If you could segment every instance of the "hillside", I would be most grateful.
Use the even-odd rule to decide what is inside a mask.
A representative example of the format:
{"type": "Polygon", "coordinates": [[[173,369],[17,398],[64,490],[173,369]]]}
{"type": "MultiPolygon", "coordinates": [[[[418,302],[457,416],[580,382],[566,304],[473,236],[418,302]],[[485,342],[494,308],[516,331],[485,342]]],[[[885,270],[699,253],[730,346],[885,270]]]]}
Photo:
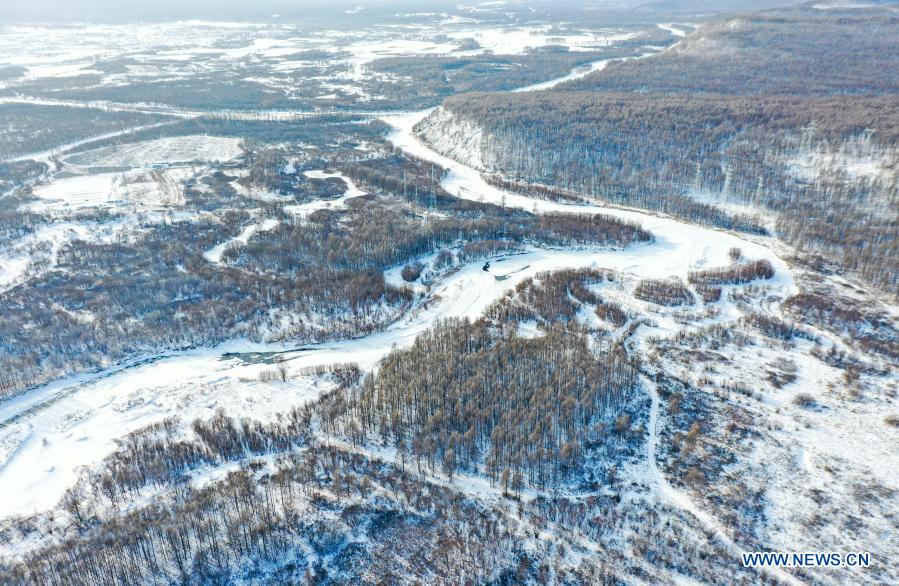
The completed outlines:
{"type": "Polygon", "coordinates": [[[893,63],[899,31],[899,18],[893,9],[818,10],[808,7],[744,15],[706,24],[668,50],[645,58],[614,61],[601,71],[543,92],[459,95],[449,99],[417,128],[421,137],[446,154],[475,165],[503,181],[537,183],[617,203],[655,209],[712,225],[758,232],[764,225],[796,249],[807,263],[832,270],[847,271],[892,294],[899,285],[899,253],[895,237],[899,223],[899,75],[893,63]]]}

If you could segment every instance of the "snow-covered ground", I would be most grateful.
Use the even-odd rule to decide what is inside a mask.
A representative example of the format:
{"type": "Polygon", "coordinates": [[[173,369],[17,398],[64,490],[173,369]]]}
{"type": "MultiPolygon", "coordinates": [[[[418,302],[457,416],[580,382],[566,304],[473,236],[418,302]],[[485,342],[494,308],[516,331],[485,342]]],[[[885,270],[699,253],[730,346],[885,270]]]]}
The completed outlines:
{"type": "Polygon", "coordinates": [[[278,220],[269,218],[261,221],[254,220],[252,223],[244,227],[238,235],[219,244],[204,253],[204,257],[210,262],[219,264],[225,251],[231,248],[246,245],[253,236],[259,232],[264,232],[273,229],[279,224],[278,220]]]}
{"type": "Polygon", "coordinates": [[[38,210],[57,206],[72,209],[86,207],[95,207],[105,204],[113,198],[113,185],[120,174],[112,173],[90,175],[75,176],[58,180],[48,184],[38,186],[33,189],[33,194],[43,201],[30,207],[38,210]]]}
{"type": "Polygon", "coordinates": [[[298,217],[306,217],[318,210],[325,209],[332,209],[344,206],[347,199],[361,196],[367,193],[357,187],[354,182],[340,173],[329,173],[322,170],[312,170],[303,172],[307,178],[318,179],[339,178],[345,183],[347,188],[343,195],[338,198],[329,200],[319,199],[304,204],[285,206],[283,210],[298,217]]]}
{"type": "MultiPolygon", "coordinates": [[[[0,427],[0,443],[6,456],[0,467],[0,492],[7,495],[2,511],[24,513],[51,506],[74,480],[77,467],[94,463],[115,449],[115,437],[170,415],[194,417],[207,413],[211,405],[230,405],[235,413],[245,413],[244,394],[240,381],[257,375],[262,366],[248,366],[236,360],[222,360],[223,349],[192,351],[98,377],[81,376],[57,382],[0,405],[0,426],[14,418],[16,422],[0,427]]],[[[429,303],[420,303],[409,314],[384,331],[357,339],[316,345],[281,354],[289,368],[353,362],[369,370],[394,347],[405,347],[438,319],[450,317],[476,317],[508,290],[539,272],[574,267],[592,267],[613,269],[637,278],[673,275],[684,277],[690,269],[727,264],[727,250],[739,246],[749,258],[768,258],[778,271],[770,287],[785,297],[796,290],[786,264],[767,248],[722,231],[694,226],[676,220],[634,211],[591,206],[569,206],[505,192],[486,184],[477,171],[443,157],[419,143],[410,130],[427,112],[388,120],[394,128],[389,140],[409,153],[451,169],[442,185],[463,198],[490,201],[528,210],[570,212],[600,212],[639,223],[654,234],[656,241],[619,250],[599,249],[561,250],[529,249],[526,253],[495,260],[491,273],[481,270],[481,262],[466,266],[433,287],[429,303]]],[[[228,344],[227,351],[285,350],[281,345],[264,346],[248,344],[228,344]]],[[[236,238],[247,241],[259,227],[255,222],[236,238]]],[[[209,260],[220,259],[226,243],[207,253],[209,260]]],[[[317,395],[303,392],[287,401],[305,401],[317,395]]],[[[271,399],[272,408],[286,405],[271,399]]],[[[311,172],[322,179],[330,174],[311,172]]]]}
{"type": "MultiPolygon", "coordinates": [[[[439,318],[479,316],[493,302],[526,279],[542,271],[588,267],[615,270],[626,282],[608,296],[631,297],[633,284],[641,278],[686,277],[689,270],[729,265],[728,250],[738,247],[747,259],[768,259],[777,273],[763,285],[770,305],[756,309],[779,315],[779,302],[798,291],[791,268],[773,251],[771,239],[748,239],[726,231],[697,226],[660,215],[616,207],[565,204],[527,197],[491,186],[480,176],[480,148],[476,132],[454,147],[451,158],[439,154],[416,138],[412,129],[429,111],[384,118],[392,128],[388,140],[406,152],[447,169],[442,186],[457,197],[542,213],[601,213],[639,224],[654,235],[655,241],[622,249],[526,249],[523,253],[494,259],[490,273],[482,270],[480,262],[464,266],[427,286],[415,283],[415,291],[423,296],[408,313],[383,331],[360,338],[293,348],[280,344],[228,343],[223,346],[150,356],[97,373],[66,377],[0,404],[0,518],[49,509],[75,481],[80,467],[96,463],[116,449],[116,440],[130,432],[173,415],[186,419],[211,416],[220,407],[232,415],[264,420],[312,400],[332,387],[326,381],[297,373],[306,367],[352,362],[369,371],[392,349],[407,347],[439,318]],[[262,382],[259,375],[273,366],[246,360],[232,353],[276,352],[291,375],[286,382],[262,382]]],[[[791,349],[760,349],[750,356],[728,356],[739,367],[718,376],[758,379],[757,364],[786,354],[798,365],[799,381],[779,395],[764,395],[762,406],[776,412],[781,428],[772,434],[787,450],[803,481],[841,488],[821,471],[837,458],[859,478],[868,470],[885,486],[898,486],[896,453],[871,421],[883,418],[882,403],[867,402],[844,411],[821,389],[839,387],[842,373],[811,356],[807,343],[791,349]],[[801,392],[814,392],[825,408],[802,419],[792,401],[801,392]]],[[[35,209],[61,213],[89,206],[109,206],[120,201],[177,205],[178,188],[193,170],[182,168],[67,177],[35,188],[35,209]]],[[[138,167],[201,160],[226,161],[240,154],[236,139],[193,136],[98,149],[65,158],[66,165],[138,167]]],[[[73,238],[116,238],[128,224],[98,227],[59,221],[18,243],[0,266],[0,290],[18,283],[30,268],[35,243],[49,242],[48,259],[73,238]]],[[[655,460],[660,399],[647,380],[651,398],[646,468],[657,498],[694,516],[704,528],[732,544],[726,530],[701,501],[670,485],[655,460]]],[[[443,41],[366,39],[349,43],[347,86],[372,58],[418,51],[437,53],[453,51],[455,43],[443,41]]],[[[726,291],[715,312],[687,324],[673,311],[657,311],[633,338],[642,345],[652,336],[668,337],[701,325],[734,323],[744,315],[726,291]]],[[[790,510],[808,504],[796,496],[796,482],[789,478],[771,479],[768,515],[782,522],[774,528],[774,545],[787,549],[804,528],[790,510]]],[[[456,41],[473,37],[485,49],[513,52],[561,42],[549,29],[522,34],[483,28],[478,35],[467,29],[448,36],[456,41]]],[[[281,57],[306,45],[298,41],[265,37],[232,47],[223,53],[230,59],[252,56],[281,57]]],[[[344,175],[319,170],[304,172],[311,179],[339,178],[347,185],[343,196],[284,208],[300,217],[365,194],[344,175]]],[[[274,229],[278,221],[259,218],[204,254],[207,260],[218,264],[229,247],[245,245],[257,232],[274,229]]],[[[603,68],[609,61],[598,61],[560,78],[522,88],[521,92],[545,89],[603,68]]],[[[199,51],[223,52],[212,43],[173,48],[165,57],[189,60],[199,51]]],[[[53,56],[31,56],[37,75],[55,75],[53,56]]],[[[596,36],[562,35],[562,43],[578,50],[598,41],[596,36]]],[[[93,47],[86,39],[84,54],[65,55],[65,66],[82,70],[93,47]]],[[[400,284],[398,266],[385,275],[389,283],[400,284]]],[[[797,160],[797,168],[816,169],[820,162],[797,160]]],[[[687,31],[669,25],[658,25],[678,37],[687,31]]],[[[245,116],[278,117],[278,112],[247,112],[245,116]]],[[[862,160],[857,173],[867,175],[871,165],[862,160]]],[[[297,119],[302,113],[283,112],[284,119],[297,119]]],[[[538,335],[537,327],[523,327],[528,336],[538,335]]],[[[202,30],[222,31],[214,25],[198,25],[202,30]]],[[[631,300],[632,307],[646,309],[648,304],[631,300]]],[[[751,457],[763,461],[765,452],[751,457]]]]}
{"type": "Polygon", "coordinates": [[[838,0],[830,2],[814,4],[812,7],[818,10],[840,10],[862,8],[870,8],[879,6],[879,4],[860,2],[847,2],[838,0]]]}
{"type": "Polygon", "coordinates": [[[131,143],[101,148],[70,155],[63,159],[67,165],[79,167],[142,167],[170,163],[213,162],[226,162],[241,155],[240,139],[202,135],[189,135],[131,143]]]}
{"type": "MultiPolygon", "coordinates": [[[[705,530],[712,534],[736,554],[740,553],[740,548],[729,536],[730,531],[699,505],[686,493],[673,487],[664,476],[659,469],[656,461],[658,440],[658,417],[660,400],[655,383],[643,376],[643,385],[650,392],[651,402],[649,421],[649,435],[646,445],[646,460],[656,491],[662,500],[692,515],[698,520],[705,530]]],[[[804,583],[779,568],[763,568],[763,572],[776,578],[784,583],[796,586],[804,583]]]]}
{"type": "Polygon", "coordinates": [[[447,35],[457,40],[474,39],[481,49],[461,53],[479,53],[487,50],[497,54],[521,54],[528,50],[549,46],[563,46],[573,51],[588,51],[608,46],[614,43],[634,38],[635,33],[611,31],[571,31],[559,32],[550,25],[527,27],[516,26],[468,29],[452,32],[447,35]]]}
{"type": "Polygon", "coordinates": [[[661,29],[667,31],[676,37],[686,37],[687,31],[680,27],[676,26],[672,23],[665,24],[661,23],[656,26],[661,29]]]}
{"type": "Polygon", "coordinates": [[[613,60],[609,59],[602,59],[576,68],[567,75],[556,79],[540,82],[512,90],[515,92],[524,92],[546,90],[566,82],[571,81],[602,70],[613,60]]]}
{"type": "Polygon", "coordinates": [[[891,172],[894,177],[899,173],[899,153],[895,149],[878,151],[871,148],[860,149],[846,148],[837,151],[820,148],[804,150],[788,161],[788,166],[796,177],[806,181],[813,182],[824,174],[839,172],[844,173],[850,181],[874,180],[883,177],[891,172]]]}
{"type": "Polygon", "coordinates": [[[591,51],[633,38],[636,32],[568,26],[561,28],[545,25],[484,25],[476,19],[458,17],[440,18],[423,14],[407,24],[373,26],[363,32],[322,28],[313,33],[293,25],[277,23],[241,23],[190,21],[122,25],[82,24],[65,27],[8,25],[0,27],[0,63],[26,67],[26,80],[96,75],[101,85],[120,85],[135,77],[166,79],[187,79],[199,72],[230,69],[236,60],[270,60],[273,71],[289,71],[298,67],[337,66],[344,69],[342,78],[357,80],[374,75],[365,66],[380,58],[429,54],[468,56],[492,52],[496,54],[517,54],[547,46],[563,46],[572,51],[591,51]],[[96,64],[120,57],[133,58],[121,71],[107,72],[96,64]],[[326,51],[334,55],[329,59],[298,59],[294,56],[308,50],[326,51]],[[468,48],[471,40],[477,43],[477,48],[468,48]]]}
{"type": "Polygon", "coordinates": [[[330,387],[313,377],[292,375],[289,382],[259,382],[259,372],[273,367],[263,364],[245,364],[238,358],[224,359],[221,354],[228,349],[245,349],[250,347],[233,344],[212,350],[199,350],[156,359],[100,377],[87,384],[77,382],[81,377],[54,384],[30,397],[26,396],[0,404],[0,484],[4,498],[0,504],[0,516],[24,514],[53,507],[65,489],[75,483],[78,467],[100,460],[116,448],[115,439],[169,416],[210,417],[219,409],[264,421],[316,397],[330,387]],[[43,405],[29,415],[20,415],[35,405],[43,405]]]}
{"type": "Polygon", "coordinates": [[[635,57],[630,57],[606,59],[598,60],[582,66],[577,67],[568,74],[564,76],[515,89],[513,92],[526,92],[550,89],[557,86],[586,76],[604,70],[612,61],[626,61],[632,59],[641,59],[656,53],[657,51],[647,52],[635,57]]]}
{"type": "Polygon", "coordinates": [[[181,168],[150,171],[133,171],[122,173],[106,173],[70,176],[37,186],[32,191],[39,201],[26,204],[26,208],[34,212],[64,214],[84,208],[95,207],[121,207],[133,204],[148,205],[175,205],[183,203],[183,182],[193,174],[193,169],[181,168]]]}
{"type": "MultiPolygon", "coordinates": [[[[210,400],[219,405],[232,391],[261,368],[230,360],[221,361],[222,348],[185,353],[105,374],[59,381],[2,404],[0,414],[0,443],[6,456],[0,466],[0,491],[7,495],[5,513],[24,513],[50,507],[73,482],[77,468],[97,461],[115,449],[115,439],[131,430],[173,414],[197,416],[205,412],[190,400],[198,395],[191,381],[211,385],[218,390],[210,400]]],[[[785,296],[796,290],[786,265],[767,248],[725,232],[697,227],[671,219],[635,211],[592,206],[572,206],[539,200],[497,189],[485,183],[478,171],[437,154],[415,138],[411,128],[429,112],[420,112],[386,120],[394,129],[388,138],[404,151],[449,169],[442,186],[463,198],[487,201],[528,210],[566,212],[600,212],[639,223],[654,234],[655,242],[617,250],[533,250],[496,262],[492,273],[482,271],[479,263],[464,267],[433,288],[430,303],[419,304],[408,315],[384,331],[357,339],[318,345],[282,354],[292,368],[325,364],[354,362],[369,370],[393,347],[405,347],[440,317],[479,317],[484,309],[515,285],[539,272],[569,267],[594,267],[614,269],[636,277],[683,276],[691,269],[726,264],[729,247],[741,247],[750,258],[768,258],[778,271],[774,286],[785,296]]],[[[264,221],[245,227],[241,234],[206,253],[207,259],[218,263],[227,246],[247,242],[257,230],[273,227],[264,221]]],[[[245,350],[285,350],[280,346],[238,345],[245,350]]],[[[362,192],[344,178],[348,187],[345,198],[362,192]]],[[[307,176],[319,179],[338,175],[312,171],[307,176]]]]}
{"type": "Polygon", "coordinates": [[[59,221],[39,228],[34,232],[14,242],[0,251],[3,261],[0,265],[0,293],[24,282],[28,278],[40,275],[56,265],[58,252],[68,243],[77,239],[93,242],[112,242],[124,231],[124,226],[118,222],[112,222],[101,224],[82,222],[59,221]]]}

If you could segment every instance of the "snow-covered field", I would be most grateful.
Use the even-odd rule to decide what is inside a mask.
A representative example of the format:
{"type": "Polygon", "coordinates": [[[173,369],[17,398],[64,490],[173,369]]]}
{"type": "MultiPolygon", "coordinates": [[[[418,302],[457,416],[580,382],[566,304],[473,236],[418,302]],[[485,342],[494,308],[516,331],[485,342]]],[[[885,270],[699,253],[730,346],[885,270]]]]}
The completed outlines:
{"type": "Polygon", "coordinates": [[[549,25],[534,27],[505,27],[468,29],[452,32],[447,36],[459,40],[474,38],[480,47],[476,52],[491,51],[496,54],[521,54],[528,50],[549,46],[563,46],[575,51],[587,51],[607,46],[619,41],[630,40],[636,33],[623,33],[614,31],[560,32],[549,25]]]}
{"type": "Polygon", "coordinates": [[[135,76],[185,80],[197,72],[229,68],[234,61],[245,59],[274,60],[274,70],[287,70],[302,66],[343,65],[358,79],[365,65],[379,58],[428,54],[469,56],[490,52],[497,54],[521,54],[528,50],[550,46],[563,46],[574,51],[592,50],[633,38],[635,32],[607,29],[585,29],[573,27],[485,25],[475,18],[444,19],[424,16],[404,25],[373,26],[363,33],[329,28],[320,29],[311,34],[292,25],[273,23],[243,23],[187,21],[154,24],[113,26],[89,24],[64,27],[38,26],[0,26],[0,63],[26,67],[26,79],[98,75],[103,85],[120,85],[135,76]],[[96,63],[114,56],[129,56],[139,63],[129,64],[123,72],[105,72],[96,67],[96,63]],[[333,59],[299,60],[292,56],[311,49],[334,53],[333,59]],[[467,48],[470,40],[477,42],[477,48],[467,48]]]}
{"type": "Polygon", "coordinates": [[[83,207],[95,207],[108,203],[113,197],[113,188],[119,174],[114,173],[99,174],[69,177],[36,187],[33,191],[34,195],[44,201],[32,206],[35,211],[57,206],[71,209],[75,209],[83,207]]]}
{"type": "Polygon", "coordinates": [[[670,32],[674,36],[679,37],[685,37],[688,32],[684,29],[671,23],[668,24],[657,24],[658,28],[670,32]]]}
{"type": "Polygon", "coordinates": [[[79,167],[142,167],[170,163],[213,162],[224,162],[238,157],[242,152],[239,146],[241,139],[201,135],[187,135],[106,147],[78,153],[65,157],[64,161],[67,165],[79,167]]]}
{"type": "Polygon", "coordinates": [[[216,349],[190,352],[167,358],[154,358],[151,362],[125,369],[87,384],[70,383],[50,385],[51,392],[42,391],[37,394],[51,400],[31,415],[11,420],[35,402],[32,396],[4,403],[0,408],[3,425],[0,429],[0,482],[5,497],[0,504],[0,515],[5,516],[46,509],[55,505],[64,490],[75,482],[79,466],[98,461],[116,449],[115,439],[135,430],[170,416],[211,417],[220,408],[262,421],[268,421],[277,414],[316,397],[329,387],[313,377],[293,376],[289,382],[259,382],[257,373],[271,366],[243,364],[239,358],[224,359],[221,355],[229,346],[216,349]]]}
{"type": "Polygon", "coordinates": [[[183,203],[183,182],[193,174],[193,170],[189,168],[172,169],[148,171],[131,171],[123,173],[107,173],[71,176],[38,186],[32,192],[40,201],[28,204],[27,208],[35,212],[67,213],[83,208],[96,207],[125,206],[130,204],[153,205],[177,205],[183,203]]]}

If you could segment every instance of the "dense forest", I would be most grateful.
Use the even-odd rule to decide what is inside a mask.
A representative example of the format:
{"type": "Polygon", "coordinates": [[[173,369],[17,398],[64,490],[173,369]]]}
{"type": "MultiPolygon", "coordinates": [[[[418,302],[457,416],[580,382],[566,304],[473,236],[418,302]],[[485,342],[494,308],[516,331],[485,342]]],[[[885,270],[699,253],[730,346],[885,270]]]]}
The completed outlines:
{"type": "Polygon", "coordinates": [[[698,30],[671,48],[650,59],[613,63],[601,73],[570,82],[563,89],[689,94],[704,93],[719,95],[792,95],[815,96],[847,95],[860,96],[895,95],[899,90],[899,73],[895,68],[894,57],[899,50],[899,39],[896,34],[899,18],[888,2],[881,6],[872,3],[867,6],[835,6],[828,10],[806,5],[743,13],[703,23],[698,30]]]}
{"type": "MultiPolygon", "coordinates": [[[[420,335],[410,348],[391,352],[374,373],[364,374],[353,365],[335,365],[315,372],[333,380],[335,388],[316,401],[265,423],[218,414],[206,420],[167,419],[118,439],[116,451],[99,464],[84,470],[58,506],[67,524],[42,547],[29,546],[22,559],[0,561],[0,580],[10,583],[86,583],[274,581],[326,584],[407,580],[442,581],[462,571],[471,581],[503,584],[547,582],[613,584],[634,573],[664,581],[665,568],[706,581],[735,563],[727,550],[684,523],[659,522],[660,515],[670,513],[633,496],[624,502],[618,494],[633,484],[619,469],[639,455],[645,436],[645,399],[639,390],[638,367],[618,344],[598,344],[573,316],[581,309],[606,305],[592,286],[618,279],[612,272],[591,269],[540,273],[509,292],[475,322],[449,319],[420,335]],[[434,480],[459,476],[489,481],[488,498],[434,480]],[[208,482],[194,483],[191,476],[231,464],[241,462],[238,468],[208,482]],[[518,336],[519,325],[538,320],[541,336],[518,336]],[[638,525],[646,530],[621,533],[625,527],[638,525]]],[[[45,521],[39,515],[0,526],[0,537],[33,540],[45,521]]],[[[750,584],[757,576],[742,568],[735,579],[750,584]]],[[[688,417],[694,408],[684,399],[681,412],[688,417]]],[[[288,365],[281,376],[295,376],[288,365]]]]}
{"type": "MultiPolygon", "coordinates": [[[[416,572],[422,580],[433,580],[464,567],[474,580],[509,582],[537,575],[541,566],[528,563],[513,520],[439,485],[418,482],[395,466],[340,449],[320,446],[288,457],[269,474],[260,465],[231,473],[226,479],[200,489],[184,488],[178,499],[124,513],[119,518],[30,556],[26,563],[0,570],[3,583],[128,584],[138,582],[195,583],[228,583],[234,581],[327,584],[397,580],[407,559],[422,562],[416,572]],[[473,538],[485,544],[475,549],[465,545],[473,538]]],[[[600,575],[594,565],[583,578],[600,575]]]]}
{"type": "Polygon", "coordinates": [[[513,331],[491,331],[485,323],[447,322],[418,337],[410,349],[395,353],[383,361],[376,375],[366,378],[357,395],[346,399],[348,417],[333,424],[359,443],[378,437],[408,454],[418,466],[439,467],[450,476],[457,470],[487,473],[490,478],[518,491],[527,484],[544,489],[582,470],[583,445],[600,440],[610,426],[601,423],[622,414],[635,386],[636,373],[619,351],[595,357],[584,335],[575,329],[558,329],[536,339],[518,338],[513,331]]]}
{"type": "Polygon", "coordinates": [[[508,185],[535,183],[612,202],[656,209],[697,222],[751,232],[765,232],[760,216],[775,215],[774,231],[818,268],[847,270],[893,294],[899,284],[897,239],[899,200],[899,125],[896,68],[883,61],[896,53],[899,23],[895,15],[879,10],[853,15],[801,8],[760,13],[705,25],[670,50],[642,59],[615,62],[603,71],[544,92],[472,94],[451,97],[417,128],[419,134],[446,154],[489,172],[508,185]]]}
{"type": "MultiPolygon", "coordinates": [[[[40,272],[28,285],[0,293],[0,308],[7,317],[0,325],[0,395],[7,395],[66,373],[95,368],[157,347],[182,348],[215,344],[241,334],[255,340],[287,339],[302,343],[366,334],[396,319],[413,301],[411,292],[385,283],[384,270],[445,248],[459,248],[451,262],[469,262],[485,255],[526,245],[549,246],[572,245],[623,246],[652,239],[650,234],[637,226],[599,215],[535,214],[457,199],[439,187],[440,174],[429,165],[390,151],[369,162],[335,156],[334,164],[371,191],[336,209],[323,209],[302,218],[286,211],[288,205],[341,193],[340,180],[309,180],[300,167],[285,173],[287,158],[276,149],[248,155],[249,172],[244,182],[288,193],[289,198],[254,209],[260,203],[243,198],[233,187],[234,176],[218,170],[186,187],[187,209],[208,210],[229,208],[214,218],[198,216],[192,222],[145,221],[136,236],[109,243],[74,241],[59,251],[52,271],[40,272]],[[222,234],[237,234],[247,222],[258,222],[263,217],[277,224],[244,245],[228,247],[222,254],[223,264],[210,263],[203,253],[222,241],[222,234]],[[278,315],[290,315],[287,325],[278,315]]],[[[115,216],[100,215],[98,226],[115,222],[115,216]]]]}
{"type": "Polygon", "coordinates": [[[122,511],[108,522],[87,528],[55,545],[34,552],[16,564],[0,566],[0,580],[9,584],[44,584],[215,583],[248,582],[326,584],[404,582],[410,578],[424,582],[456,581],[460,574],[477,583],[514,584],[529,583],[616,584],[633,571],[654,580],[664,580],[664,567],[708,581],[727,571],[736,584],[754,584],[759,576],[742,568],[724,549],[679,525],[656,526],[660,515],[631,507],[625,515],[615,510],[614,502],[598,497],[586,502],[563,499],[540,499],[516,509],[503,503],[486,504],[451,487],[428,481],[400,463],[386,462],[349,448],[314,443],[307,449],[283,456],[272,466],[257,460],[204,487],[188,485],[150,505],[122,511]],[[646,530],[628,539],[631,546],[653,558],[652,564],[634,562],[611,546],[602,556],[584,555],[586,543],[596,548],[604,537],[630,523],[646,523],[646,530]],[[572,528],[557,539],[546,530],[559,524],[572,528]]]}
{"type": "Polygon", "coordinates": [[[0,160],[30,154],[93,137],[100,134],[129,131],[137,126],[148,126],[170,121],[169,117],[159,115],[103,110],[95,108],[6,103],[0,105],[0,160]]]}

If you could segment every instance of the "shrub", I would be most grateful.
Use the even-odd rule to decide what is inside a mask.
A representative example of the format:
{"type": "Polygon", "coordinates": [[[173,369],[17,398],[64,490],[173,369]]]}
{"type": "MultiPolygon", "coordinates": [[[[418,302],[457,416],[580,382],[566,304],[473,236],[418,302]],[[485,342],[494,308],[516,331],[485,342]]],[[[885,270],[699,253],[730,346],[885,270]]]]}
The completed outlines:
{"type": "Polygon", "coordinates": [[[813,408],[817,406],[817,402],[811,394],[803,392],[796,395],[796,396],[793,400],[794,404],[804,408],[813,408]]]}
{"type": "Polygon", "coordinates": [[[694,288],[702,299],[704,303],[713,303],[720,300],[722,291],[721,287],[703,284],[697,284],[694,288]]]}
{"type": "Polygon", "coordinates": [[[631,421],[629,414],[626,413],[621,415],[616,418],[615,427],[615,431],[620,434],[626,432],[630,429],[631,421]]]}
{"type": "Polygon", "coordinates": [[[455,258],[452,252],[446,249],[440,250],[435,259],[433,265],[438,270],[451,266],[454,262],[455,258]]]}
{"type": "Polygon", "coordinates": [[[735,264],[728,267],[723,267],[699,271],[689,272],[688,279],[690,283],[706,285],[735,284],[747,283],[757,279],[768,279],[773,277],[775,271],[769,261],[764,259],[742,264],[735,264]]]}
{"type": "Polygon", "coordinates": [[[405,265],[401,271],[401,276],[404,281],[408,282],[412,282],[418,279],[420,276],[424,267],[420,262],[415,262],[410,264],[405,265]]]}
{"type": "Polygon", "coordinates": [[[690,305],[694,303],[694,298],[692,294],[679,279],[669,279],[665,280],[641,280],[638,284],[634,292],[634,296],[639,299],[655,303],[660,305],[671,306],[690,305]]]}

